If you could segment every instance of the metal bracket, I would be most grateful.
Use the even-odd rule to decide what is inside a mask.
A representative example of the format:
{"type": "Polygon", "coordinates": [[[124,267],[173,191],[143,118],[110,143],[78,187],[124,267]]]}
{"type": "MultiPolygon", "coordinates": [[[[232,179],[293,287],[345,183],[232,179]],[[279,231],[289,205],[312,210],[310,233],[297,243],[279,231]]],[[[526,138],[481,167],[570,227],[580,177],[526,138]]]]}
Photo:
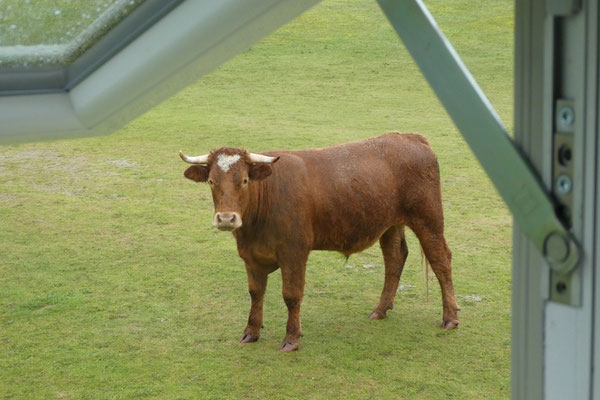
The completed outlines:
{"type": "Polygon", "coordinates": [[[574,135],[575,113],[575,108],[572,101],[558,99],[555,105],[555,130],[553,136],[553,193],[558,202],[557,213],[559,217],[568,229],[572,226],[573,184],[574,135]]]}
{"type": "Polygon", "coordinates": [[[515,222],[544,256],[553,270],[565,275],[576,266],[580,257],[579,245],[555,213],[555,205],[537,175],[517,149],[492,106],[450,43],[440,30],[422,0],[377,0],[380,6],[459,130],[513,214],[515,222]]]}
{"type": "MultiPolygon", "coordinates": [[[[571,100],[557,99],[554,108],[553,160],[553,185],[552,192],[557,202],[557,215],[567,228],[571,228],[574,185],[574,159],[576,155],[574,149],[575,105],[571,100]]],[[[572,271],[560,271],[552,270],[550,280],[550,300],[571,305],[579,305],[581,301],[580,290],[576,290],[577,283],[572,271]]],[[[561,244],[551,244],[549,251],[555,251],[561,244]]]]}

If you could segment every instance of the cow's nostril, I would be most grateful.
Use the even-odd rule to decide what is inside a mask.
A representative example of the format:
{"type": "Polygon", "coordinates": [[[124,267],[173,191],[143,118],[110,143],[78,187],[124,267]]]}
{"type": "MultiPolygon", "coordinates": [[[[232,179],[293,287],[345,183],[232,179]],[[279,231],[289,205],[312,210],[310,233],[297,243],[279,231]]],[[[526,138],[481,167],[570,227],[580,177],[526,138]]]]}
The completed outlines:
{"type": "Polygon", "coordinates": [[[215,214],[213,220],[213,226],[214,226],[222,230],[231,230],[239,228],[242,224],[242,220],[240,215],[235,212],[220,212],[215,214]]]}

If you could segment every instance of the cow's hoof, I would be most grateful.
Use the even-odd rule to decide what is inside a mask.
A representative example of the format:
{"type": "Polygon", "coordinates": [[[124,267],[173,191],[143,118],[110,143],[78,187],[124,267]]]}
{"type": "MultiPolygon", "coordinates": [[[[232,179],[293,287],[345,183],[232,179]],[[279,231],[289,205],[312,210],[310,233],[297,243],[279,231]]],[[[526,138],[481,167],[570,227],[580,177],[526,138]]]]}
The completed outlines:
{"type": "Polygon", "coordinates": [[[371,319],[377,320],[385,318],[386,315],[384,314],[382,314],[376,311],[373,311],[369,316],[370,320],[371,319]]]}
{"type": "Polygon", "coordinates": [[[281,352],[287,353],[298,350],[299,344],[297,343],[293,343],[284,341],[281,346],[280,349],[281,352]]]}
{"type": "Polygon", "coordinates": [[[254,336],[250,334],[246,334],[245,332],[240,340],[240,343],[252,343],[258,341],[259,337],[258,336],[254,336]]]}
{"type": "Polygon", "coordinates": [[[441,326],[443,330],[449,330],[454,329],[459,325],[459,321],[457,320],[454,320],[450,321],[443,321],[442,326],[441,326]]]}

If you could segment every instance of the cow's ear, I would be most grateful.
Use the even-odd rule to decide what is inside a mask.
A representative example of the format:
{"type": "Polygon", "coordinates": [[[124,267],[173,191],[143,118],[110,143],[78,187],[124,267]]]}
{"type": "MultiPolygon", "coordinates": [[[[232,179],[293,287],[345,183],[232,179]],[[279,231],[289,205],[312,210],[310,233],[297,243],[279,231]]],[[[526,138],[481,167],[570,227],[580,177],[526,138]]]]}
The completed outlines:
{"type": "Polygon", "coordinates": [[[206,182],[208,178],[209,172],[209,167],[202,165],[195,165],[188,168],[184,173],[185,177],[196,182],[206,182]]]}
{"type": "Polygon", "coordinates": [[[272,169],[270,164],[254,164],[250,166],[249,174],[249,178],[252,180],[261,180],[266,178],[272,174],[272,169]]]}
{"type": "Polygon", "coordinates": [[[252,180],[261,180],[266,178],[272,174],[272,169],[271,165],[279,160],[279,155],[275,160],[268,164],[259,163],[255,164],[251,164],[249,172],[249,178],[252,180]]]}

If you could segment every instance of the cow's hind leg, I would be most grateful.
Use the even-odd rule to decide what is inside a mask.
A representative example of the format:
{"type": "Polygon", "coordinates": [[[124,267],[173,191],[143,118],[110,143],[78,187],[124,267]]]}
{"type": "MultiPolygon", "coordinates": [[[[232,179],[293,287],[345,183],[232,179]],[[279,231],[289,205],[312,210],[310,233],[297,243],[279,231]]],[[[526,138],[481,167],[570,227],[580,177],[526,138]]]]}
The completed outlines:
{"type": "Polygon", "coordinates": [[[405,238],[403,226],[393,226],[386,231],[379,240],[384,259],[385,267],[385,280],[379,303],[368,317],[374,319],[381,319],[385,317],[388,309],[392,309],[399,282],[408,253],[408,248],[405,238]]]}
{"type": "Polygon", "coordinates": [[[263,301],[267,283],[268,272],[254,266],[246,264],[246,268],[248,279],[249,292],[251,299],[251,307],[248,320],[248,323],[240,340],[241,343],[249,343],[256,342],[260,336],[260,332],[263,322],[263,301]]]}
{"type": "Polygon", "coordinates": [[[458,326],[459,322],[457,314],[458,308],[454,292],[452,279],[451,260],[452,256],[443,234],[443,221],[427,220],[429,221],[420,221],[411,226],[420,241],[423,250],[439,282],[441,287],[443,306],[443,317],[442,328],[446,330],[452,329],[458,326]]]}

